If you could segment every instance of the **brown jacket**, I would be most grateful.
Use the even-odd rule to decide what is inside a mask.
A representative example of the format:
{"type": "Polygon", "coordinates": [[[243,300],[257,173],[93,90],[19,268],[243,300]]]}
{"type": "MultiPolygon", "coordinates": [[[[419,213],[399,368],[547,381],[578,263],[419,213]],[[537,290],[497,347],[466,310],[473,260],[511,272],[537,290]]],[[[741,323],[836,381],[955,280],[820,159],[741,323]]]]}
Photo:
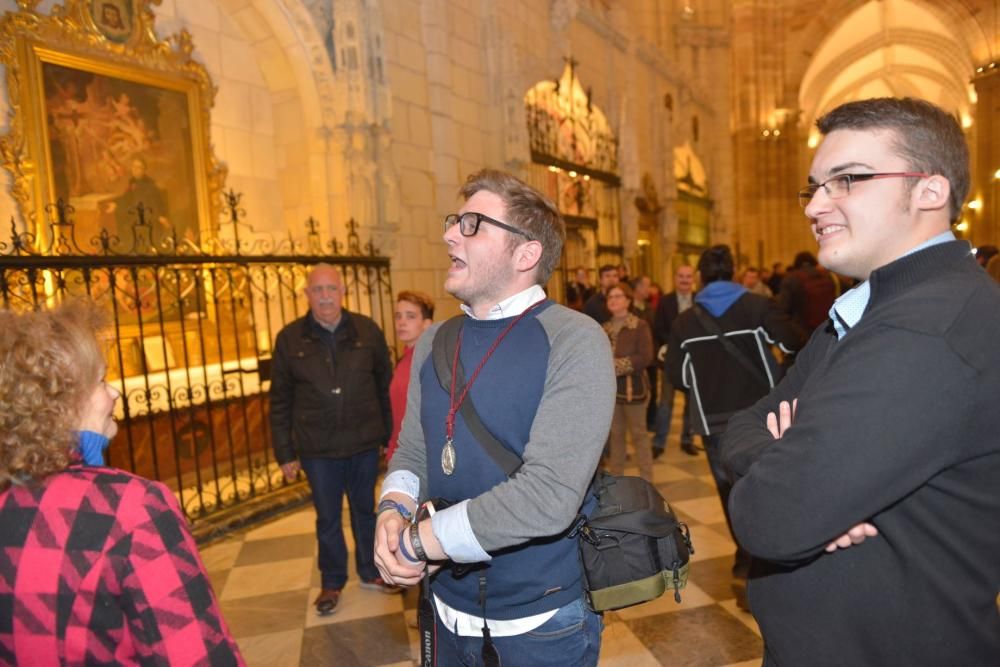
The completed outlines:
{"type": "Polygon", "coordinates": [[[653,341],[650,327],[645,321],[630,313],[626,317],[623,323],[607,322],[602,325],[609,337],[613,351],[617,383],[617,403],[641,403],[647,400],[649,392],[648,376],[645,369],[654,361],[653,341]]]}

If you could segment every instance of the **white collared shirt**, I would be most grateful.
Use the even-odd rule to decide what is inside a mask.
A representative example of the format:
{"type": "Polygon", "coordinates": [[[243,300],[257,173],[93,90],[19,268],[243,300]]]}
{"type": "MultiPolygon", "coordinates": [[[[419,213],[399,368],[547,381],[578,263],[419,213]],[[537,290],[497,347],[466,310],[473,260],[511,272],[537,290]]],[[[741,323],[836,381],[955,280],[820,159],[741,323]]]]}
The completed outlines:
{"type": "Polygon", "coordinates": [[[485,318],[477,318],[470,307],[464,303],[460,305],[461,310],[468,316],[473,319],[493,320],[516,316],[522,313],[535,303],[547,297],[544,290],[540,285],[536,284],[500,302],[492,307],[485,318]]]}

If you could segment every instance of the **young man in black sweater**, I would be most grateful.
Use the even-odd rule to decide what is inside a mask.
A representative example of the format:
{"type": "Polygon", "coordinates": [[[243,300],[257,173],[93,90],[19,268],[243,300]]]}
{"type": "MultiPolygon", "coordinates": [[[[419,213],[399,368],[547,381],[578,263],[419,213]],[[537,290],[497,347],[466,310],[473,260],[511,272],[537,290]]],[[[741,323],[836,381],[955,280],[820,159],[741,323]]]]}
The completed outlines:
{"type": "Polygon", "coordinates": [[[785,378],[770,395],[732,419],[722,443],[723,460],[737,477],[728,502],[734,534],[755,559],[749,587],[750,602],[765,639],[765,665],[1000,665],[1000,616],[996,602],[1000,581],[1000,388],[1000,288],[977,266],[968,243],[957,241],[948,226],[958,220],[969,185],[968,152],[961,128],[952,116],[925,101],[887,98],[850,102],[830,112],[816,123],[825,137],[814,158],[807,187],[798,194],[819,245],[819,261],[829,270],[864,281],[834,302],[830,322],[816,331],[785,378]]]}

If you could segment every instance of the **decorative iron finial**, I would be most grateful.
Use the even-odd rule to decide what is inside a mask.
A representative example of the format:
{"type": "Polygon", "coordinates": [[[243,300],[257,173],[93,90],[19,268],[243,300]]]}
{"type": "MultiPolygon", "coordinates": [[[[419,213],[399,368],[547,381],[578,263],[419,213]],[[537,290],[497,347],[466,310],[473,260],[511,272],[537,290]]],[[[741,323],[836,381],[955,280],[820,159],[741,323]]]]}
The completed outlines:
{"type": "Polygon", "coordinates": [[[231,189],[229,191],[224,193],[223,195],[230,218],[231,222],[235,223],[242,217],[246,215],[246,211],[239,207],[243,195],[231,189]]]}
{"type": "Polygon", "coordinates": [[[357,233],[357,223],[353,217],[351,217],[346,225],[348,230],[348,252],[352,254],[361,254],[360,241],[359,236],[357,233]]]}
{"type": "Polygon", "coordinates": [[[307,234],[309,250],[316,253],[320,252],[321,246],[318,230],[319,222],[311,215],[305,222],[308,232],[307,234]]]}
{"type": "Polygon", "coordinates": [[[231,189],[223,195],[233,228],[233,236],[235,247],[235,254],[240,255],[241,251],[240,234],[239,236],[240,219],[246,216],[246,211],[240,205],[243,194],[231,189]]]}
{"type": "Polygon", "coordinates": [[[111,236],[107,229],[103,228],[99,231],[98,240],[98,248],[106,255],[110,254],[111,242],[111,236]]]}
{"type": "Polygon", "coordinates": [[[72,223],[69,217],[69,214],[75,212],[75,208],[60,197],[57,200],[54,206],[56,217],[53,224],[63,227],[71,225],[72,223]]]}

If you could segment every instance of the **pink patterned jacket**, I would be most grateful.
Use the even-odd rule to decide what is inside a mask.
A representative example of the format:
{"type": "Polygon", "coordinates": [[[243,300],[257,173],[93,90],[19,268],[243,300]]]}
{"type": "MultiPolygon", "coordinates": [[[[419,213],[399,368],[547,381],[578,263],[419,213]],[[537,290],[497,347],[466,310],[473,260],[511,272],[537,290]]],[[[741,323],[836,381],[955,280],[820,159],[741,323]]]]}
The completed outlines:
{"type": "Polygon", "coordinates": [[[221,614],[195,544],[176,499],[165,486],[117,469],[74,465],[34,485],[13,485],[0,493],[0,664],[62,665],[105,664],[132,665],[245,665],[221,614]]]}

